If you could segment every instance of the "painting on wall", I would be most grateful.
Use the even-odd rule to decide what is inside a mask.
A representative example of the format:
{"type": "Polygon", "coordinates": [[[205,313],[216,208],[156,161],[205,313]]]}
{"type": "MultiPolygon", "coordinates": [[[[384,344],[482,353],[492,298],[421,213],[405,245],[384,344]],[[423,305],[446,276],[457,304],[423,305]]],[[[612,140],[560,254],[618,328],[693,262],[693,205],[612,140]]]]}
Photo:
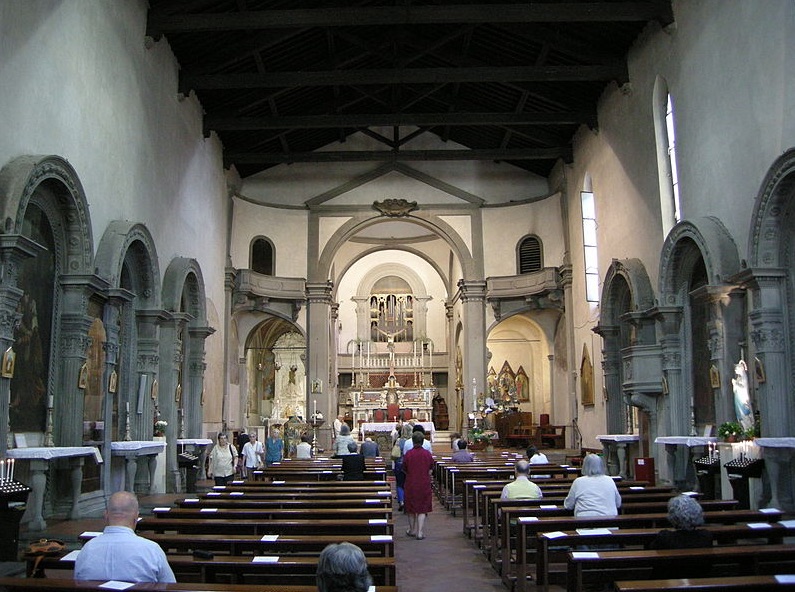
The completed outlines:
{"type": "Polygon", "coordinates": [[[530,399],[529,394],[529,379],[522,365],[517,371],[515,381],[517,397],[520,402],[529,402],[530,399]]]}
{"type": "Polygon", "coordinates": [[[581,400],[583,406],[594,406],[594,388],[593,367],[587,346],[584,343],[580,368],[581,386],[581,400]]]}
{"type": "Polygon", "coordinates": [[[10,398],[9,419],[10,428],[12,432],[44,431],[46,419],[46,394],[49,374],[55,266],[53,235],[49,222],[43,212],[34,205],[29,205],[26,211],[23,233],[46,248],[37,257],[23,262],[19,267],[18,286],[23,292],[18,308],[21,317],[14,331],[15,370],[10,385],[11,394],[10,398]]]}

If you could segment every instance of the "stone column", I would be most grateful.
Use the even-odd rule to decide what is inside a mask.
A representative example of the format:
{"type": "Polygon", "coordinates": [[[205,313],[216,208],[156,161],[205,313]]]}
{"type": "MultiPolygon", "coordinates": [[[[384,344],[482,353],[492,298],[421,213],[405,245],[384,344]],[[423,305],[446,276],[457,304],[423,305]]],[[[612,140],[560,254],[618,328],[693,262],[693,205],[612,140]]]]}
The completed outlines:
{"type": "Polygon", "coordinates": [[[160,358],[160,322],[169,317],[165,311],[152,309],[136,311],[137,332],[138,336],[137,345],[136,373],[135,380],[131,381],[132,387],[130,393],[131,431],[133,440],[147,440],[152,439],[154,404],[151,394],[153,381],[158,379],[158,374],[160,358]]]}
{"type": "MultiPolygon", "coordinates": [[[[188,338],[186,334],[187,326],[193,316],[186,313],[171,313],[168,318],[162,321],[160,329],[160,367],[158,375],[158,398],[153,403],[159,413],[159,419],[167,421],[167,426],[165,432],[167,442],[166,455],[166,491],[170,493],[181,491],[180,473],[176,460],[176,440],[178,433],[178,419],[176,397],[178,384],[181,376],[183,381],[187,379],[187,371],[182,372],[185,362],[183,350],[183,339],[188,338]]],[[[153,428],[155,412],[149,421],[153,428]]]]}
{"type": "MultiPolygon", "coordinates": [[[[668,386],[668,392],[664,404],[665,413],[658,415],[658,420],[662,425],[658,426],[657,433],[672,435],[690,435],[692,430],[691,420],[692,402],[691,398],[685,391],[682,373],[682,341],[680,332],[683,314],[682,307],[673,306],[658,308],[658,320],[662,335],[660,339],[663,376],[668,386]]],[[[689,449],[685,446],[665,446],[668,460],[667,468],[660,467],[659,473],[662,479],[674,483],[680,488],[688,488],[687,480],[689,449]]]]}
{"type": "Polygon", "coordinates": [[[486,362],[485,305],[486,282],[482,280],[459,280],[458,285],[463,305],[463,375],[465,384],[464,397],[464,409],[467,413],[474,408],[474,402],[472,388],[472,378],[476,379],[478,392],[486,392],[486,362]]]}
{"type": "Polygon", "coordinates": [[[627,404],[622,393],[622,388],[620,370],[620,332],[617,326],[599,326],[594,331],[603,338],[602,364],[604,379],[608,395],[606,410],[606,428],[608,434],[624,434],[627,428],[626,413],[627,404]]]}
{"type": "Polygon", "coordinates": [[[318,410],[322,412],[325,419],[325,423],[319,433],[319,446],[328,450],[331,445],[331,435],[330,430],[331,422],[336,415],[336,397],[331,391],[330,371],[332,350],[330,340],[331,307],[332,303],[331,295],[333,286],[331,282],[306,283],[307,299],[307,384],[306,389],[308,401],[318,399],[318,410]],[[311,383],[315,380],[321,380],[323,384],[322,393],[311,393],[311,383]]]}
{"type": "MultiPolygon", "coordinates": [[[[564,403],[557,400],[562,394],[568,402],[568,411],[569,417],[575,429],[570,430],[571,436],[567,445],[578,449],[581,444],[581,435],[577,424],[579,408],[576,387],[576,367],[578,356],[575,350],[575,334],[573,324],[573,316],[575,308],[573,301],[572,285],[573,281],[573,271],[572,266],[568,261],[569,257],[567,252],[564,258],[564,264],[560,266],[561,282],[564,292],[564,300],[566,343],[566,363],[567,367],[565,393],[552,391],[552,409],[563,408],[564,403]]],[[[568,218],[566,207],[564,211],[564,218],[568,218]]]]}
{"type": "MultiPolygon", "coordinates": [[[[788,437],[795,433],[795,400],[792,396],[791,370],[786,352],[787,319],[784,313],[787,309],[786,288],[787,270],[774,269],[750,270],[746,280],[751,289],[752,309],[749,314],[751,328],[750,337],[753,344],[754,356],[759,359],[765,374],[765,381],[751,380],[751,384],[757,384],[757,402],[760,414],[761,432],[762,437],[788,437]]],[[[770,479],[771,491],[770,507],[779,507],[790,512],[795,510],[795,501],[793,497],[793,474],[792,451],[765,448],[766,469],[770,479]]],[[[749,374],[753,374],[755,370],[753,363],[749,363],[749,374]]]]}
{"type": "MultiPolygon", "coordinates": [[[[21,317],[21,313],[17,311],[19,303],[24,292],[16,286],[20,264],[26,259],[36,256],[44,248],[23,235],[0,235],[0,355],[13,345],[14,330],[21,317]]],[[[11,434],[9,423],[10,389],[11,377],[0,378],[0,457],[4,457],[7,449],[11,444],[10,440],[11,434]]]]}
{"type": "MultiPolygon", "coordinates": [[[[210,327],[188,327],[189,340],[187,372],[188,372],[187,381],[183,382],[182,398],[183,396],[182,407],[184,411],[184,426],[186,438],[202,438],[204,379],[206,368],[205,357],[206,353],[205,344],[206,339],[216,331],[210,327]]],[[[176,441],[168,442],[169,447],[176,449],[176,441]]],[[[172,449],[168,456],[175,456],[176,452],[172,449]]]]}

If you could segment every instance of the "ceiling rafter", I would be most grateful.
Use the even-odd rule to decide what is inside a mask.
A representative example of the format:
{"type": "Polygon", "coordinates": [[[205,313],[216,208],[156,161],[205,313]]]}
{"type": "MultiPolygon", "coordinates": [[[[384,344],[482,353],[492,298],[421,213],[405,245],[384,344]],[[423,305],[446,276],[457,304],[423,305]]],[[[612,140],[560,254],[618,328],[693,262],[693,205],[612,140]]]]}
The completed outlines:
{"type": "Polygon", "coordinates": [[[425,24],[477,24],[485,22],[503,23],[606,22],[642,22],[657,20],[666,25],[674,20],[669,2],[575,2],[522,4],[429,6],[342,7],[284,10],[274,10],[168,15],[157,12],[150,13],[147,26],[147,34],[156,38],[164,34],[184,32],[204,32],[287,28],[414,25],[425,24]]]}

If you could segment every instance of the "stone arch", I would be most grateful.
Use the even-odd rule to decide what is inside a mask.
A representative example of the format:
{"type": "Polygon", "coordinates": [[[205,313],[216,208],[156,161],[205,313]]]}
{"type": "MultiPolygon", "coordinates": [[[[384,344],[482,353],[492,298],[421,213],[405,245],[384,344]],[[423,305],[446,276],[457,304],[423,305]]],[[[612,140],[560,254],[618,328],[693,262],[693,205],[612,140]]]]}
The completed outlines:
{"type": "Polygon", "coordinates": [[[149,231],[143,224],[122,220],[117,220],[109,223],[100,241],[95,260],[96,273],[104,278],[112,288],[122,287],[122,275],[125,262],[135,264],[135,272],[132,277],[137,299],[136,308],[141,309],[158,307],[160,302],[160,292],[157,288],[159,283],[160,274],[157,253],[154,241],[149,231]]]}
{"type": "Polygon", "coordinates": [[[0,194],[3,198],[2,207],[5,234],[24,234],[25,211],[32,202],[42,209],[47,216],[55,234],[56,256],[59,274],[83,274],[92,272],[93,252],[93,240],[88,205],[82,185],[74,168],[64,159],[58,156],[23,156],[12,161],[0,171],[0,194]]]}
{"type": "MultiPolygon", "coordinates": [[[[767,380],[757,385],[762,434],[771,437],[790,436],[795,426],[795,401],[791,395],[795,380],[795,342],[795,273],[793,267],[795,260],[795,148],[791,148],[774,161],[763,181],[754,206],[749,236],[747,284],[751,289],[751,303],[749,317],[751,327],[750,336],[754,354],[764,366],[767,380]]],[[[790,477],[785,489],[791,499],[795,499],[795,488],[790,477]]]]}
{"type": "MultiPolygon", "coordinates": [[[[639,259],[622,260],[613,260],[605,276],[600,307],[601,312],[599,325],[593,330],[603,338],[602,361],[607,398],[606,409],[608,434],[623,433],[637,429],[631,408],[633,404],[644,409],[654,417],[656,413],[656,405],[639,404],[649,402],[644,398],[632,398],[639,392],[644,392],[642,388],[637,392],[624,392],[625,374],[632,374],[634,360],[646,361],[641,367],[659,369],[659,349],[654,346],[653,351],[648,351],[655,342],[654,322],[649,313],[655,303],[653,289],[644,265],[639,259]],[[622,354],[632,348],[625,363],[622,354]]],[[[651,370],[649,374],[657,374],[656,379],[659,384],[659,373],[651,370]]]]}
{"type": "MultiPolygon", "coordinates": [[[[159,385],[159,410],[168,423],[166,434],[169,441],[176,437],[201,438],[203,415],[202,408],[204,400],[205,341],[214,331],[207,323],[206,314],[207,306],[203,276],[198,262],[192,258],[177,257],[170,262],[163,277],[162,299],[163,319],[160,326],[159,385]]],[[[168,490],[179,488],[179,473],[174,455],[167,455],[168,490]]]]}
{"type": "Polygon", "coordinates": [[[683,302],[682,279],[689,277],[695,259],[699,256],[703,258],[707,272],[709,285],[725,284],[740,268],[737,247],[729,232],[718,218],[710,216],[681,222],[673,228],[664,243],[661,255],[659,290],[661,297],[660,304],[664,306],[681,306],[683,302]]]}
{"type": "MultiPolygon", "coordinates": [[[[478,272],[476,263],[469,249],[461,238],[451,226],[436,216],[420,212],[415,215],[411,215],[400,218],[401,221],[414,223],[433,232],[445,241],[461,262],[462,272],[465,279],[477,279],[483,274],[478,272]]],[[[330,237],[322,252],[314,269],[314,273],[310,273],[314,281],[324,281],[330,277],[334,256],[345,243],[358,232],[377,223],[384,221],[384,217],[377,215],[365,218],[358,217],[347,221],[330,237]]]]}

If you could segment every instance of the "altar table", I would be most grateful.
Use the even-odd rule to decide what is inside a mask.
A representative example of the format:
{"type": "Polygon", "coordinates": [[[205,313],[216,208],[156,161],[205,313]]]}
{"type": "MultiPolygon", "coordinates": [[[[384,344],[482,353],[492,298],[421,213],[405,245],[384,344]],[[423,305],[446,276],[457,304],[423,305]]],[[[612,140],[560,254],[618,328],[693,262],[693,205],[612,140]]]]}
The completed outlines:
{"type": "MultiPolygon", "coordinates": [[[[385,432],[390,433],[394,429],[397,422],[381,422],[377,423],[373,422],[374,423],[362,423],[360,427],[360,433],[363,440],[366,432],[385,432]]],[[[418,425],[422,425],[426,432],[426,434],[429,434],[432,442],[435,432],[435,424],[432,422],[414,422],[418,425]]]]}

